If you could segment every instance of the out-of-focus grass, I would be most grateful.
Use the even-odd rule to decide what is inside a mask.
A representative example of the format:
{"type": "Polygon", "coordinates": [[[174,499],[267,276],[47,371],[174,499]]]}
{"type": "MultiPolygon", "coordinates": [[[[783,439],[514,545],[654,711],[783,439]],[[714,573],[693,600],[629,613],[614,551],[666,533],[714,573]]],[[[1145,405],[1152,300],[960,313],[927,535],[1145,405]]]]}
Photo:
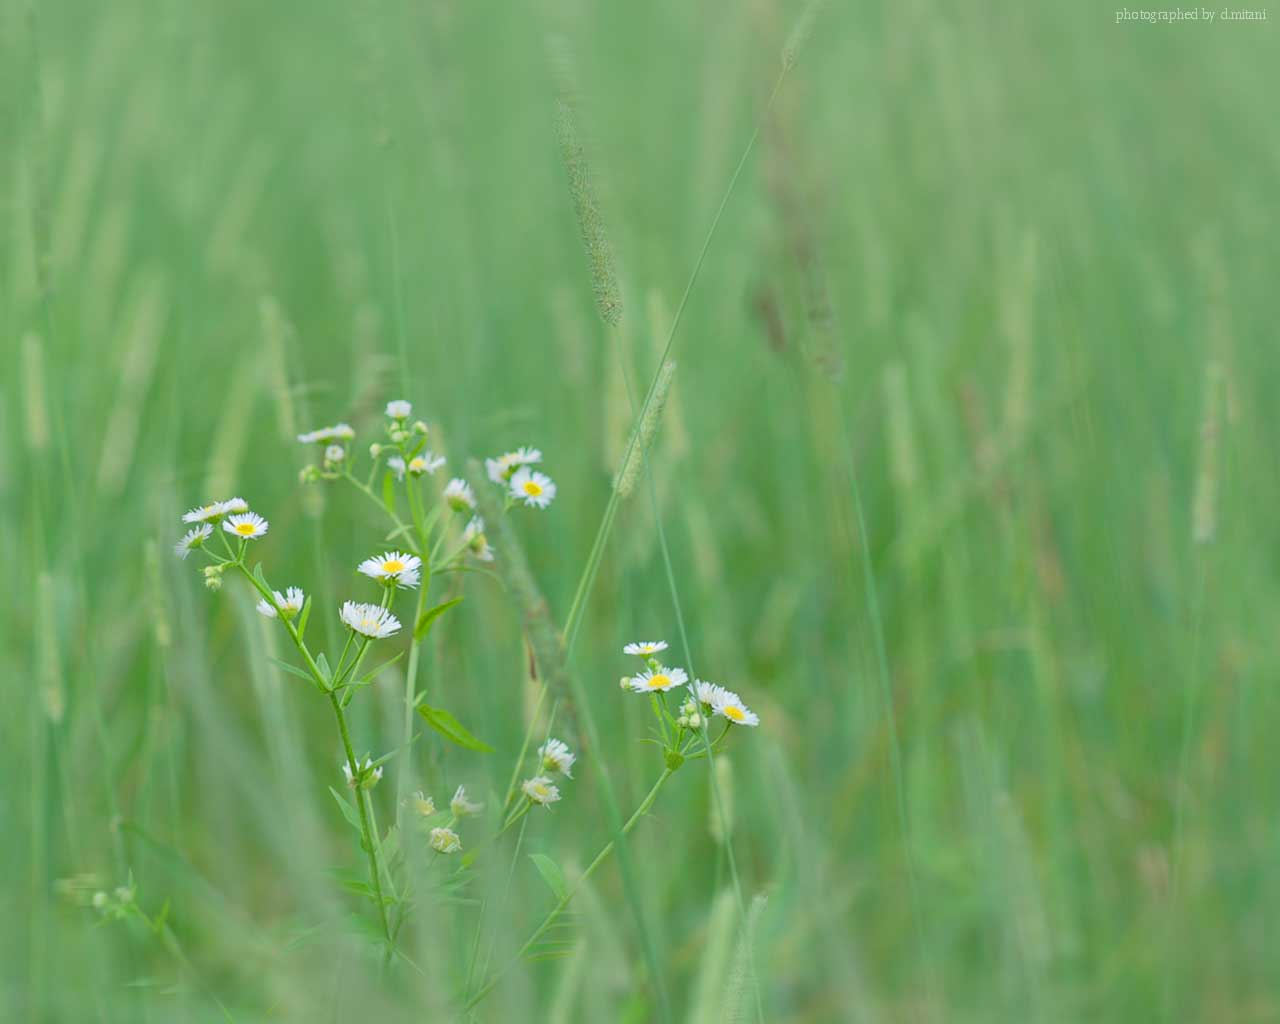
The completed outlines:
{"type": "MultiPolygon", "coordinates": [[[[650,467],[698,671],[743,692],[765,719],[725,760],[744,897],[768,896],[753,937],[767,1020],[1269,1020],[1280,1014],[1271,923],[1280,911],[1275,789],[1278,468],[1269,416],[1280,381],[1275,336],[1276,35],[1272,24],[1120,25],[1099,5],[1028,4],[1001,11],[922,3],[824,7],[722,220],[674,348],[680,370],[650,467]],[[890,707],[881,683],[867,572],[880,608],[890,707]]],[[[454,462],[528,441],[546,451],[561,497],[519,527],[556,616],[566,612],[632,423],[621,371],[647,382],[708,224],[772,82],[799,6],[780,3],[520,6],[446,3],[101,5],[5,2],[0,37],[3,394],[0,475],[3,646],[2,1016],[5,1020],[436,1019],[465,978],[476,909],[423,905],[408,941],[422,969],[379,983],[329,871],[358,861],[326,789],[339,760],[324,707],[260,657],[274,644],[239,591],[210,595],[168,555],[181,510],[217,494],[242,493],[274,523],[263,550],[275,578],[306,583],[320,601],[313,629],[326,631],[377,522],[348,496],[298,488],[295,430],[345,417],[367,431],[382,399],[405,396],[427,413],[454,462]],[[616,330],[600,326],[555,139],[551,35],[573,57],[587,147],[620,272],[624,313],[616,330]],[[149,913],[171,904],[167,939],[108,923],[59,899],[54,881],[90,870],[111,886],[133,875],[149,913]]],[[[702,765],[680,771],[630,847],[674,1018],[733,1017],[747,959],[702,765]]],[[[423,657],[425,687],[502,752],[488,758],[422,740],[413,771],[443,799],[459,781],[492,800],[505,786],[528,703],[520,625],[496,587],[479,579],[423,657]]],[[[650,501],[639,489],[622,510],[574,652],[625,807],[653,781],[640,708],[616,691],[623,640],[677,632],[650,501]]],[[[614,864],[575,907],[568,958],[516,970],[481,1007],[479,1019],[657,1020],[654,984],[614,864]]],[[[525,840],[573,870],[608,838],[597,781],[585,770],[525,840]]],[[[530,865],[518,864],[493,957],[499,963],[537,923],[551,899],[530,865]]],[[[400,682],[390,677],[355,708],[362,748],[398,743],[400,682]]],[[[500,899],[506,863],[481,872],[474,896],[500,899]]]]}

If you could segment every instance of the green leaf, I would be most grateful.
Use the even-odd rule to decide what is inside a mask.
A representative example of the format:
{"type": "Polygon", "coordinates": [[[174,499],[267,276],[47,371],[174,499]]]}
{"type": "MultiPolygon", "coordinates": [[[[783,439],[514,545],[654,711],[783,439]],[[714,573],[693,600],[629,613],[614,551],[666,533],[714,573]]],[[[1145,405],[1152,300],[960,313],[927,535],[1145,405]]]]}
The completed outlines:
{"type": "Polygon", "coordinates": [[[382,489],[382,498],[385,508],[391,516],[395,516],[394,474],[389,471],[384,474],[382,489]]]}
{"type": "Polygon", "coordinates": [[[451,608],[461,603],[465,598],[459,597],[448,601],[444,602],[428,610],[422,614],[414,628],[414,639],[419,642],[424,639],[432,627],[436,619],[451,608]]]}
{"type": "Polygon", "coordinates": [[[315,680],[309,673],[302,669],[289,663],[268,655],[269,660],[282,669],[292,674],[301,678],[314,685],[315,680]]]}
{"type": "Polygon", "coordinates": [[[331,685],[332,679],[332,673],[323,651],[315,657],[316,664],[320,671],[326,685],[331,685]]]}
{"type": "Polygon", "coordinates": [[[303,608],[299,616],[297,627],[297,632],[299,640],[303,638],[313,603],[311,596],[307,596],[303,608]]]}
{"type": "Polygon", "coordinates": [[[529,858],[534,864],[542,878],[560,901],[567,899],[568,889],[562,871],[552,859],[542,854],[530,854],[529,858]]]}
{"type": "Polygon", "coordinates": [[[465,748],[484,753],[492,752],[494,748],[472,735],[449,711],[422,704],[417,709],[419,713],[430,726],[450,741],[465,748]]]}
{"type": "Polygon", "coordinates": [[[346,819],[359,834],[363,837],[363,830],[358,811],[340,794],[333,787],[329,787],[330,792],[342,811],[343,815],[346,819]]]}
{"type": "Polygon", "coordinates": [[[370,684],[376,676],[399,660],[405,652],[401,651],[381,664],[371,671],[363,676],[355,685],[360,686],[366,686],[370,684]]]}
{"type": "Polygon", "coordinates": [[[263,572],[261,563],[258,563],[254,568],[252,575],[255,580],[265,589],[270,590],[269,585],[266,580],[263,572]]]}

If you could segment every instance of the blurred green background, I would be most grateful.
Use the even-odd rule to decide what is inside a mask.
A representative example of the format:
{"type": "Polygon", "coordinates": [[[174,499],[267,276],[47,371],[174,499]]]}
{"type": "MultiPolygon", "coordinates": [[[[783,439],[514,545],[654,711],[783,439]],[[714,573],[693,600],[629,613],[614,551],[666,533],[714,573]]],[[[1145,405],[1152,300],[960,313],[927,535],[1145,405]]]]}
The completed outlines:
{"type": "MultiPolygon", "coordinates": [[[[677,381],[644,486],[621,508],[572,664],[588,690],[623,808],[633,808],[657,773],[642,701],[617,691],[623,641],[679,634],[654,518],[660,513],[697,672],[743,693],[764,724],[733,741],[723,774],[744,898],[768,897],[748,937],[729,886],[703,762],[678,772],[630,843],[656,978],[614,860],[576,903],[564,957],[514,970],[475,1020],[753,1020],[752,962],[761,1018],[773,1021],[1280,1020],[1280,829],[1276,814],[1280,466],[1270,419],[1280,381],[1276,336],[1277,41],[1274,23],[1117,24],[1110,4],[951,5],[911,0],[823,6],[727,204],[674,343],[677,381]]],[[[3,741],[0,1017],[7,1021],[436,1020],[452,1014],[476,930],[474,904],[424,904],[410,942],[422,970],[382,979],[351,924],[365,912],[331,877],[361,862],[329,794],[340,753],[323,700],[264,660],[279,645],[239,585],[211,595],[170,553],[183,509],[235,492],[273,522],[260,550],[273,581],[303,584],[319,601],[312,629],[337,637],[336,602],[355,593],[350,569],[380,543],[377,510],[338,490],[299,487],[297,431],[346,418],[373,441],[386,399],[410,398],[452,460],[537,444],[561,490],[551,510],[516,523],[556,618],[564,620],[632,421],[625,382],[643,392],[711,221],[769,95],[803,5],[779,0],[589,4],[377,0],[163,5],[3,1],[0,33],[3,365],[0,460],[3,741]],[[577,84],[582,133],[624,289],[620,325],[600,324],[553,127],[557,61],[577,84]],[[87,871],[109,888],[133,878],[148,914],[170,903],[166,939],[71,904],[57,883],[87,871]]],[[[494,581],[477,577],[429,643],[422,685],[499,751],[485,757],[424,737],[403,770],[442,801],[460,781],[490,803],[505,785],[531,703],[519,618],[494,581]]],[[[608,837],[597,780],[583,760],[560,805],[531,823],[524,846],[579,871],[608,837]]],[[[512,871],[495,963],[535,926],[551,897],[523,854],[512,871]]],[[[399,742],[396,672],[355,704],[356,747],[382,753],[399,742]]],[[[470,899],[503,893],[509,864],[481,860],[470,899]]],[[[389,816],[394,785],[374,791],[389,816]]]]}

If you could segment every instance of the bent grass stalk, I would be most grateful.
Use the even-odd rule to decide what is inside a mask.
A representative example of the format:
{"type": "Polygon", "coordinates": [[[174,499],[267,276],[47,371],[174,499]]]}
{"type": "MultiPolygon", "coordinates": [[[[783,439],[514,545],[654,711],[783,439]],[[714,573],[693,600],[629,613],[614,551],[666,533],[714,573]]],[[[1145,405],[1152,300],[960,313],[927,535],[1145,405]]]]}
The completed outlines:
{"type": "MultiPolygon", "coordinates": [[[[649,386],[636,421],[642,423],[654,404],[661,380],[663,367],[667,365],[678,329],[721,219],[788,72],[794,64],[794,59],[784,62],[727,185],[702,245],[674,316],[654,377],[649,386]]],[[[585,603],[593,587],[621,498],[617,487],[611,491],[586,564],[580,577],[563,629],[563,658],[571,658],[585,609],[585,603]]],[[[615,822],[618,817],[616,798],[606,767],[602,764],[592,717],[580,685],[570,672],[569,680],[587,732],[588,744],[601,779],[606,806],[615,822]]],[[[584,881],[613,849],[619,838],[624,839],[640,816],[647,811],[670,773],[668,769],[633,816],[592,862],[583,876],[584,881]]],[[[577,890],[577,885],[560,902],[516,957],[516,962],[550,926],[568,904],[577,890]]],[[[468,1010],[478,1004],[496,985],[501,976],[510,968],[510,964],[487,982],[464,1004],[468,1010]]],[[[639,442],[639,431],[633,431],[623,455],[624,467],[633,457],[633,450],[639,442]]],[[[643,915],[637,914],[644,935],[643,915]]],[[[741,908],[742,898],[739,890],[738,899],[741,908]]],[[[620,852],[620,858],[625,862],[625,854],[620,852]]]]}

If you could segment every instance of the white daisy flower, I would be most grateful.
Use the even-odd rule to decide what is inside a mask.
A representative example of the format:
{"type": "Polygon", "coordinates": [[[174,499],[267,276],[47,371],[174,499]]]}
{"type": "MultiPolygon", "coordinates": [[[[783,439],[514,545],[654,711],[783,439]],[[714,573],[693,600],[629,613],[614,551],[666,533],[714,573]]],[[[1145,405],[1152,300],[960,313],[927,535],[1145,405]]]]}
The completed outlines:
{"type": "Polygon", "coordinates": [[[547,806],[561,799],[559,788],[548,777],[539,775],[524,781],[521,788],[526,797],[534,803],[547,806]]]}
{"type": "Polygon", "coordinates": [[[409,804],[419,816],[425,818],[433,816],[437,812],[433,799],[419,790],[412,794],[408,801],[409,804]]]}
{"type": "Polygon", "coordinates": [[[410,589],[416,586],[419,580],[421,561],[420,557],[397,551],[392,551],[364,560],[358,567],[358,571],[387,585],[396,585],[405,589],[410,589]]]}
{"type": "Polygon", "coordinates": [[[719,691],[715,696],[712,706],[713,713],[721,715],[732,723],[754,727],[759,725],[759,717],[748,709],[736,693],[718,687],[719,691]]]}
{"type": "Polygon", "coordinates": [[[234,536],[244,539],[254,539],[265,535],[269,527],[269,522],[256,513],[249,512],[229,516],[222,524],[224,530],[234,536]]]}
{"type": "Polygon", "coordinates": [[[709,710],[713,709],[720,696],[728,692],[721,686],[701,680],[695,680],[689,687],[694,702],[709,710]]]}
{"type": "Polygon", "coordinates": [[[182,521],[189,524],[193,523],[216,522],[226,513],[223,502],[212,502],[206,505],[192,509],[182,516],[182,521]]]}
{"type": "Polygon", "coordinates": [[[483,518],[474,515],[463,531],[463,540],[477,559],[488,562],[493,561],[495,557],[494,552],[487,540],[484,530],[485,526],[483,518]]]}
{"type": "Polygon", "coordinates": [[[539,463],[542,459],[542,454],[540,450],[526,447],[522,447],[513,452],[507,452],[495,458],[489,458],[485,460],[486,468],[489,478],[494,482],[501,485],[505,485],[516,470],[522,466],[539,463]]]}
{"type": "Polygon", "coordinates": [[[347,601],[342,606],[340,610],[341,621],[354,631],[372,639],[394,636],[401,628],[400,620],[388,610],[376,604],[347,601]]]}
{"type": "Polygon", "coordinates": [[[276,606],[274,607],[263,598],[256,604],[256,610],[261,614],[269,618],[277,618],[277,607],[286,619],[291,619],[300,612],[305,602],[305,594],[300,588],[291,587],[283,594],[279,591],[272,591],[276,606]]]}
{"type": "Polygon", "coordinates": [[[688,678],[687,674],[682,668],[668,668],[659,666],[656,670],[648,670],[630,680],[630,688],[635,692],[641,693],[666,691],[686,683],[688,678]]]}
{"type": "Polygon", "coordinates": [[[232,497],[234,498],[218,503],[223,514],[238,513],[248,512],[249,506],[246,500],[240,497],[232,497]]]}
{"type": "Polygon", "coordinates": [[[345,449],[339,445],[330,445],[325,449],[324,456],[325,461],[332,463],[337,463],[343,461],[346,455],[345,449]]]}
{"type": "Polygon", "coordinates": [[[429,842],[431,848],[442,854],[451,854],[460,851],[462,846],[459,836],[452,829],[444,827],[431,828],[429,842]]]}
{"type": "Polygon", "coordinates": [[[623,649],[623,654],[647,657],[668,649],[669,644],[664,641],[647,641],[626,644],[623,649]]]}
{"type": "Polygon", "coordinates": [[[357,762],[357,775],[353,775],[349,761],[342,762],[341,767],[348,787],[356,788],[357,784],[366,789],[371,788],[382,778],[383,772],[382,766],[372,768],[372,759],[367,756],[362,766],[357,762]]]}
{"type": "Polygon", "coordinates": [[[450,809],[453,816],[459,819],[477,814],[482,809],[483,805],[469,801],[464,786],[459,785],[450,803],[450,809]]]}
{"type": "Polygon", "coordinates": [[[530,507],[547,508],[556,495],[556,486],[549,476],[523,466],[515,472],[510,481],[510,496],[522,501],[530,507]]]}
{"type": "Polygon", "coordinates": [[[405,478],[407,467],[405,460],[400,456],[390,456],[387,461],[388,468],[395,472],[399,481],[403,481],[405,478]]]}
{"type": "Polygon", "coordinates": [[[437,455],[429,450],[425,450],[409,460],[407,467],[409,473],[416,476],[433,474],[445,465],[447,461],[445,457],[437,455]]]}
{"type": "Polygon", "coordinates": [[[297,435],[297,440],[301,443],[323,443],[327,444],[334,441],[349,441],[355,437],[355,430],[344,422],[331,426],[326,426],[310,432],[297,435]]]}
{"type": "Polygon", "coordinates": [[[395,400],[387,403],[385,410],[387,416],[392,419],[401,420],[407,419],[412,414],[412,407],[411,403],[405,400],[395,400]]]}
{"type": "Polygon", "coordinates": [[[572,778],[571,769],[576,760],[576,756],[569,749],[565,743],[553,738],[548,740],[537,750],[544,770],[559,772],[567,777],[572,778]]]}
{"type": "Polygon", "coordinates": [[[443,497],[445,501],[452,510],[460,512],[472,510],[476,507],[475,495],[469,484],[461,478],[453,478],[448,483],[443,492],[443,497]]]}
{"type": "Polygon", "coordinates": [[[188,531],[174,547],[174,553],[180,558],[185,560],[191,550],[201,547],[206,540],[212,535],[213,527],[207,523],[203,523],[188,531]]]}

